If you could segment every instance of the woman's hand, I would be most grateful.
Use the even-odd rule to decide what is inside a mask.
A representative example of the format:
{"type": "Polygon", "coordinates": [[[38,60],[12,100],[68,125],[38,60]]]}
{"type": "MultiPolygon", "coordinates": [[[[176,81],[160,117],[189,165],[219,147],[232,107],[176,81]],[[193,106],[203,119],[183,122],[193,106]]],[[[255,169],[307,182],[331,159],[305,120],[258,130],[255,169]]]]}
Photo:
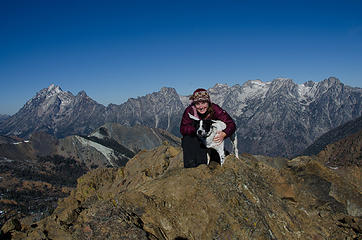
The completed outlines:
{"type": "Polygon", "coordinates": [[[221,131],[217,133],[214,138],[213,141],[217,143],[218,144],[222,143],[225,137],[226,137],[226,133],[222,131],[221,131]]]}

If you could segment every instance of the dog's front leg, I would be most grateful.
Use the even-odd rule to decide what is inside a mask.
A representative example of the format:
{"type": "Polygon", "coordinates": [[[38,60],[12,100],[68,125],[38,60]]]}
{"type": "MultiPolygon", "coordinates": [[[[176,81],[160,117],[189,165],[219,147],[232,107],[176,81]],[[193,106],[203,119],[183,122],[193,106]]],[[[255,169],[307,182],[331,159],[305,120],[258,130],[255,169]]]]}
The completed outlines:
{"type": "Polygon", "coordinates": [[[225,159],[225,155],[223,147],[222,149],[218,150],[217,151],[220,157],[220,163],[222,167],[223,164],[225,159]]]}
{"type": "Polygon", "coordinates": [[[235,156],[235,157],[239,159],[239,155],[238,157],[239,154],[238,151],[237,140],[238,142],[236,133],[234,133],[230,138],[232,143],[235,156]]]}

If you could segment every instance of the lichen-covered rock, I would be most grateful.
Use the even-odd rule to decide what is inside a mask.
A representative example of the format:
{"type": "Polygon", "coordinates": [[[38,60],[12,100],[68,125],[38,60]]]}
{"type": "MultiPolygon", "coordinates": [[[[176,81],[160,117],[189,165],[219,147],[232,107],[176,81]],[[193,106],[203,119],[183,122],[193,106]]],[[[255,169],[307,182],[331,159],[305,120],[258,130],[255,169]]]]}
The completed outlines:
{"type": "Polygon", "coordinates": [[[196,239],[351,239],[361,239],[361,189],[348,183],[340,174],[325,166],[314,157],[302,157],[290,161],[243,154],[238,159],[231,155],[226,158],[225,164],[221,166],[214,162],[209,165],[201,165],[196,168],[186,169],[182,167],[182,150],[165,144],[150,151],[142,151],[127,163],[123,169],[98,169],[87,174],[78,180],[78,186],[67,199],[59,201],[58,207],[51,216],[20,230],[13,228],[6,231],[14,239],[196,239]]]}

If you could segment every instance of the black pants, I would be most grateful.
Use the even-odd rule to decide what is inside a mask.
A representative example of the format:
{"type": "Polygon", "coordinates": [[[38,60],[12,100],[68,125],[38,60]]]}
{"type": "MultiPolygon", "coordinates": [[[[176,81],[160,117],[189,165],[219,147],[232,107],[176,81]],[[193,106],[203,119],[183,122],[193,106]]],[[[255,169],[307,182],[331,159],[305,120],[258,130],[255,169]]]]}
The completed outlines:
{"type": "Polygon", "coordinates": [[[197,136],[184,136],[182,139],[183,156],[184,166],[186,168],[190,168],[199,166],[201,164],[207,164],[207,153],[209,153],[211,157],[211,161],[212,160],[219,162],[220,162],[220,160],[216,151],[217,150],[211,149],[207,149],[201,142],[197,136]]]}

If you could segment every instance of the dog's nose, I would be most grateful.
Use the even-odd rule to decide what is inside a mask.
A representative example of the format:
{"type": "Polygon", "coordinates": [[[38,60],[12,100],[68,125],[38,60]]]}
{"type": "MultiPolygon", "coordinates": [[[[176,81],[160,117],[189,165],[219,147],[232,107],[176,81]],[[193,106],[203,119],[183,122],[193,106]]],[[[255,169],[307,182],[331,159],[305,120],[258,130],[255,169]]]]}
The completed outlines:
{"type": "Polygon", "coordinates": [[[203,133],[201,132],[203,131],[199,130],[198,129],[197,134],[201,135],[203,133]]]}

